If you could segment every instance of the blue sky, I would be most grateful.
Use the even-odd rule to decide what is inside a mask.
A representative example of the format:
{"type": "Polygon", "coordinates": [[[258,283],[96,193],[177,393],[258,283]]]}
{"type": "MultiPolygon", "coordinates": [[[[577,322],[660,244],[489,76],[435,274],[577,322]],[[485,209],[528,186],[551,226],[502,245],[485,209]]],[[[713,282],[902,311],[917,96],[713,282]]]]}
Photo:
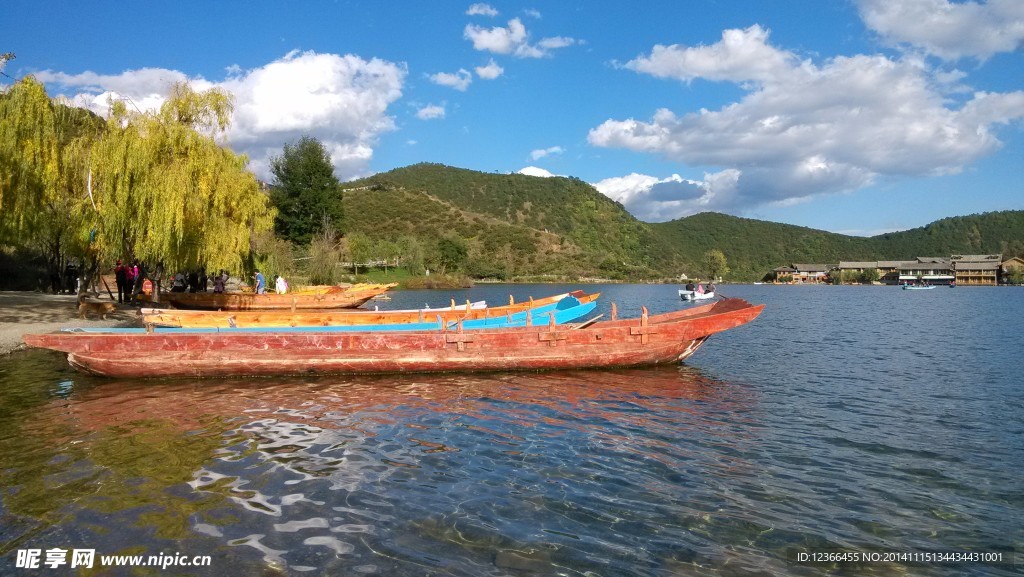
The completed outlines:
{"type": "Polygon", "coordinates": [[[4,5],[5,27],[0,50],[18,56],[3,68],[2,84],[31,73],[47,84],[48,92],[104,114],[110,98],[128,98],[140,108],[158,107],[173,83],[188,80],[195,89],[222,87],[235,95],[235,116],[225,144],[250,156],[252,170],[265,179],[269,159],[303,135],[316,136],[329,148],[339,177],[346,180],[425,161],[490,172],[575,176],[592,184],[646,222],[664,221],[708,210],[850,234],[868,235],[920,226],[943,217],[1024,207],[1024,1],[950,2],[946,0],[685,0],[635,3],[602,1],[474,2],[312,1],[299,3],[220,1],[66,3],[14,0],[4,5]]]}

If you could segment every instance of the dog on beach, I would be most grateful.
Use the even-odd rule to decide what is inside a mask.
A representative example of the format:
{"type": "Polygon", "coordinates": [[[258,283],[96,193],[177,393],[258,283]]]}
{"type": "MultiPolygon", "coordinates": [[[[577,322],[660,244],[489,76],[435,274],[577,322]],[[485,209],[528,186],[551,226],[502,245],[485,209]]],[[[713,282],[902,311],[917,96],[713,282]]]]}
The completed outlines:
{"type": "Polygon", "coordinates": [[[84,294],[78,296],[78,309],[80,318],[85,319],[88,313],[94,313],[105,321],[107,314],[112,313],[117,309],[116,304],[112,302],[93,301],[88,299],[86,295],[84,294]]]}

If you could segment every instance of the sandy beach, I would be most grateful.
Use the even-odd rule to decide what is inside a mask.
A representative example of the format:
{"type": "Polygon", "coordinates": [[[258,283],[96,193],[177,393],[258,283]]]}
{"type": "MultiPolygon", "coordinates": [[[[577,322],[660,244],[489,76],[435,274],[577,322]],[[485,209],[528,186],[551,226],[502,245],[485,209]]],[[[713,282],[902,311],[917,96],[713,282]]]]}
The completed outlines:
{"type": "MultiPolygon", "coordinates": [[[[136,323],[137,307],[123,306],[104,320],[93,314],[82,320],[78,315],[77,295],[56,295],[45,293],[0,291],[0,356],[26,347],[21,339],[23,334],[47,332],[66,327],[85,327],[128,326],[136,323]]],[[[110,301],[106,294],[98,300],[110,301]]]]}

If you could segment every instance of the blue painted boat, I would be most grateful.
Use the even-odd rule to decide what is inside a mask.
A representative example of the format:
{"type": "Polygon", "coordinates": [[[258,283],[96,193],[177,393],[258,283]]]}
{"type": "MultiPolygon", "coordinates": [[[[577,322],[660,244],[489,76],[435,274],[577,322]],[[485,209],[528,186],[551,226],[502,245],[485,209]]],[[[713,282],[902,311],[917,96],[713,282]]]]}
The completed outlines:
{"type": "MultiPolygon", "coordinates": [[[[195,333],[223,333],[234,334],[257,333],[287,334],[298,333],[377,332],[451,330],[459,328],[459,321],[446,321],[440,319],[434,322],[356,325],[224,328],[209,327],[199,328],[160,327],[144,328],[70,328],[61,330],[76,333],[129,334],[161,333],[166,334],[195,333]]],[[[553,320],[555,325],[571,322],[593,311],[596,307],[596,301],[582,302],[573,296],[567,296],[555,302],[523,311],[495,317],[463,320],[461,326],[463,330],[536,326],[549,326],[553,320]]]]}

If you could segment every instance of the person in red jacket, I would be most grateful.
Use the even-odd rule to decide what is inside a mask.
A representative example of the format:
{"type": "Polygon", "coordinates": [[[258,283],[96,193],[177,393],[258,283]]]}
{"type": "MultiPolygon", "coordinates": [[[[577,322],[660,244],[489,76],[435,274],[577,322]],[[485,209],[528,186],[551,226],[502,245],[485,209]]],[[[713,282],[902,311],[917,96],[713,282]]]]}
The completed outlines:
{"type": "Polygon", "coordinates": [[[127,287],[127,268],[123,265],[121,260],[117,260],[115,268],[115,279],[117,287],[118,297],[118,302],[123,304],[125,296],[129,294],[127,287]]]}

